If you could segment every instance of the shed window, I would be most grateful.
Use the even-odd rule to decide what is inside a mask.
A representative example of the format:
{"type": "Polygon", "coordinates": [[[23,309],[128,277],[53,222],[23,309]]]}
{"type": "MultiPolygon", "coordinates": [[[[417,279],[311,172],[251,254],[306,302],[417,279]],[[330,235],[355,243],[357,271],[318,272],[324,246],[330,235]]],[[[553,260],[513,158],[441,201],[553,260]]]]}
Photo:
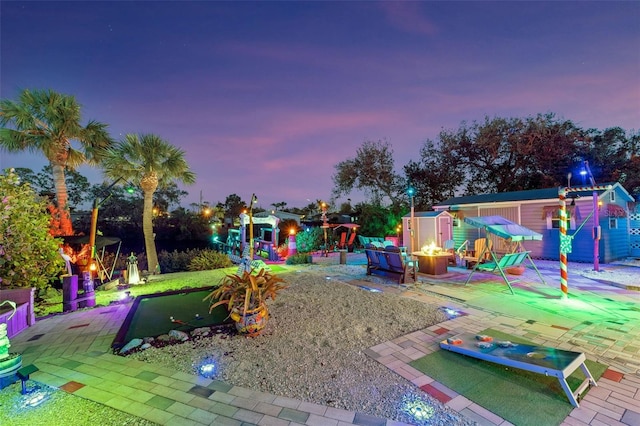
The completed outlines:
{"type": "Polygon", "coordinates": [[[611,202],[615,202],[616,198],[614,190],[613,192],[612,190],[609,194],[610,203],[611,202]]]}
{"type": "Polygon", "coordinates": [[[618,227],[618,219],[614,217],[610,217],[609,220],[609,229],[617,229],[618,227]]]}
{"type": "MultiPolygon", "coordinates": [[[[560,229],[560,210],[558,206],[544,206],[543,209],[543,218],[546,222],[546,229],[560,229]]],[[[569,220],[568,229],[576,229],[576,220],[580,210],[575,207],[577,206],[567,206],[566,212],[568,216],[569,220]]]]}

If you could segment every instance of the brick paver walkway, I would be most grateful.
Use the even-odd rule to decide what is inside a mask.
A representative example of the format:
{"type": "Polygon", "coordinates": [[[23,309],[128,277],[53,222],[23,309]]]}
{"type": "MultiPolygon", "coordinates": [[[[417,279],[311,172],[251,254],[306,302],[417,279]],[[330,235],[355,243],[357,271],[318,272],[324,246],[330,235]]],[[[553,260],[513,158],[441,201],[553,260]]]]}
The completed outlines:
{"type": "MultiPolygon", "coordinates": [[[[489,327],[521,336],[542,345],[584,352],[589,359],[604,363],[611,367],[565,421],[567,425],[640,425],[640,293],[614,287],[578,277],[570,277],[571,294],[568,301],[559,298],[559,279],[554,271],[543,271],[547,284],[540,284],[528,270],[522,283],[515,285],[515,295],[509,295],[499,277],[476,274],[472,284],[462,287],[467,271],[452,269],[447,278],[436,280],[421,277],[417,284],[399,287],[391,280],[378,288],[421,301],[462,311],[465,315],[367,349],[367,354],[393,370],[447,405],[481,424],[507,424],[504,420],[409,366],[408,362],[438,349],[439,340],[461,332],[476,332],[489,327]]],[[[12,352],[23,353],[23,365],[34,364],[40,369],[31,376],[34,380],[161,424],[172,425],[345,425],[402,425],[400,423],[359,413],[261,393],[111,354],[110,346],[131,305],[117,305],[52,317],[42,320],[12,339],[12,352]]],[[[314,259],[315,263],[338,264],[337,253],[327,258],[314,259]]],[[[350,254],[347,264],[363,264],[363,255],[350,254]]]]}

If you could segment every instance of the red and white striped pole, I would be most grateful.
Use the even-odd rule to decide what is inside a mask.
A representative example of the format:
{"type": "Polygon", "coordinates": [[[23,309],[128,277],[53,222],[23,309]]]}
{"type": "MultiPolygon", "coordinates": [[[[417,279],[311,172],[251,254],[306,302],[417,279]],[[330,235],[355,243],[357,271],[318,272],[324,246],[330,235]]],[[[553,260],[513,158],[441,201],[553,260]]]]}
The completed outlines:
{"type": "Polygon", "coordinates": [[[567,257],[567,253],[571,251],[570,246],[570,241],[567,236],[567,223],[566,200],[567,188],[559,187],[560,223],[560,238],[559,242],[560,252],[560,282],[563,299],[568,297],[568,278],[567,257]],[[569,245],[567,248],[567,241],[569,245]]]}
{"type": "MultiPolygon", "coordinates": [[[[609,185],[594,185],[588,187],[584,186],[580,187],[559,187],[559,194],[560,218],[560,239],[559,243],[560,249],[560,270],[561,276],[560,278],[561,290],[563,294],[563,298],[567,298],[568,294],[568,278],[567,255],[571,250],[572,237],[567,235],[567,229],[568,219],[566,205],[566,196],[568,192],[593,191],[594,203],[594,239],[596,245],[599,243],[598,227],[599,229],[598,200],[597,191],[608,190],[612,187],[609,185]]],[[[597,246],[594,246],[594,256],[598,256],[597,246]]],[[[597,269],[598,259],[594,258],[594,265],[597,269]]]]}

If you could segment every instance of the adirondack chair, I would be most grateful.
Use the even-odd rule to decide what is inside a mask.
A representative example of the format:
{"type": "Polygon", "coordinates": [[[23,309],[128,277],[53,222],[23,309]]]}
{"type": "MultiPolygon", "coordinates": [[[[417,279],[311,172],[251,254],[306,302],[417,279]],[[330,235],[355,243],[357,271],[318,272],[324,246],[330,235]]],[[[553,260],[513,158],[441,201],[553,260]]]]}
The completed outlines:
{"type": "Polygon", "coordinates": [[[351,252],[353,252],[354,247],[354,243],[356,235],[356,233],[354,232],[352,232],[346,244],[346,248],[351,252]]]}
{"type": "Polygon", "coordinates": [[[449,256],[448,260],[448,264],[454,266],[458,265],[457,264],[456,257],[455,244],[454,240],[446,240],[443,244],[443,250],[451,255],[449,256]]]}
{"type": "Polygon", "coordinates": [[[477,238],[474,243],[474,250],[467,252],[463,258],[468,268],[472,267],[476,264],[489,260],[491,257],[491,251],[493,247],[492,241],[484,238],[477,238]],[[487,241],[489,242],[487,246],[487,241]]]}
{"type": "Polygon", "coordinates": [[[470,281],[471,277],[475,271],[493,272],[494,274],[497,270],[509,288],[512,294],[514,294],[511,284],[520,281],[519,279],[509,279],[504,269],[512,267],[520,266],[528,256],[530,252],[528,251],[524,251],[522,252],[516,252],[503,255],[500,259],[489,262],[481,263],[476,263],[468,277],[465,283],[465,286],[470,281]]]}
{"type": "Polygon", "coordinates": [[[346,232],[342,232],[341,235],[340,240],[338,244],[338,249],[346,249],[346,237],[347,233],[346,232]]]}

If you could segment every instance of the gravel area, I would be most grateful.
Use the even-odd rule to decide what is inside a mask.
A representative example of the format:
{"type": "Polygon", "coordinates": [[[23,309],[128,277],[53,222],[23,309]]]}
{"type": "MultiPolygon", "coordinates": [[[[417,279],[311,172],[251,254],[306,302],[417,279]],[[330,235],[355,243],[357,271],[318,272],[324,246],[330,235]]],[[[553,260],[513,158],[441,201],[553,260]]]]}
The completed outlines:
{"type": "Polygon", "coordinates": [[[473,424],[432,398],[405,379],[365,355],[364,350],[375,345],[446,320],[439,308],[392,294],[367,291],[347,282],[356,279],[368,280],[372,287],[382,282],[376,277],[366,277],[363,266],[319,266],[311,265],[282,275],[289,285],[270,305],[271,318],[262,335],[253,338],[223,333],[160,348],[153,347],[128,356],[141,360],[174,368],[178,371],[194,373],[203,362],[212,360],[216,363],[215,378],[227,383],[273,394],[415,424],[420,424],[406,412],[407,405],[416,402],[424,404],[425,409],[433,412],[432,416],[421,424],[446,425],[473,424]]]}

